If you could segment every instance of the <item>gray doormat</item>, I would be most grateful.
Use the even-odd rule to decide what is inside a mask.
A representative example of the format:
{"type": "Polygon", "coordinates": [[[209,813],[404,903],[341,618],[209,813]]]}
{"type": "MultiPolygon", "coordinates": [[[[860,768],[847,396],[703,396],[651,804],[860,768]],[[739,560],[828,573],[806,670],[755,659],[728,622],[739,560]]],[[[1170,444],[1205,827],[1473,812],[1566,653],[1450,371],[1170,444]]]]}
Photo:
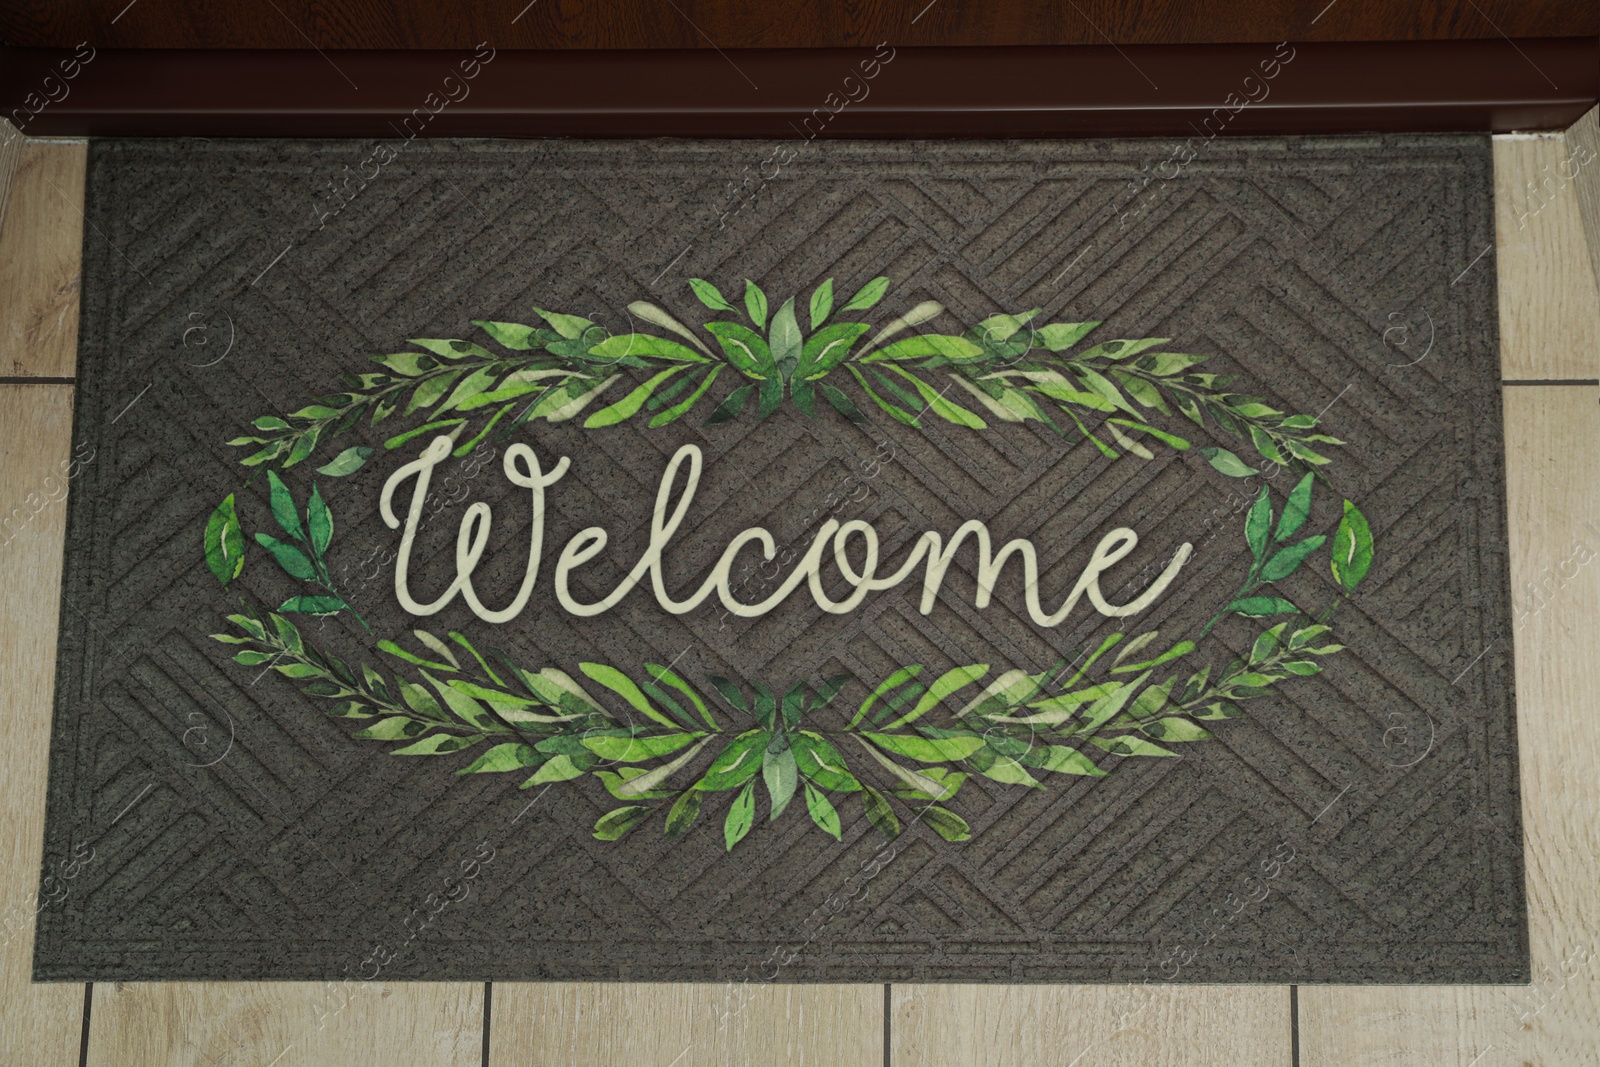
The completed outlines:
{"type": "Polygon", "coordinates": [[[35,974],[44,979],[1518,982],[1527,975],[1486,138],[1072,143],[96,142],[91,146],[72,486],[35,974]]]}

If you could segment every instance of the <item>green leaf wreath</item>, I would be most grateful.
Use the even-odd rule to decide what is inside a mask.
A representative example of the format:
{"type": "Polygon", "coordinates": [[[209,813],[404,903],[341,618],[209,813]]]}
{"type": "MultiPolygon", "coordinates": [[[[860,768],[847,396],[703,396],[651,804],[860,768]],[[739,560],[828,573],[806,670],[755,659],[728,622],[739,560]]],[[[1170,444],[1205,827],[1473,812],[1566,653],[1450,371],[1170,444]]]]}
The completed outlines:
{"type": "MultiPolygon", "coordinates": [[[[920,821],[951,842],[969,838],[971,828],[949,805],[972,775],[1019,788],[1044,788],[1050,774],[1104,777],[1107,757],[1175,757],[1175,747],[1213,737],[1201,723],[1229,719],[1288,679],[1313,675],[1338,650],[1329,621],[1370,570],[1374,542],[1366,519],[1350,500],[1334,533],[1302,535],[1323,455],[1311,447],[1343,443],[1315,431],[1315,417],[1285,414],[1258,398],[1227,391],[1229,377],[1194,370],[1206,357],[1164,351],[1165,338],[1107,340],[1077,349],[1098,322],[1034,324],[1038,311],[992,316],[960,334],[904,334],[946,310],[930,300],[878,327],[833,318],[877,306],[890,282],[879,276],[835,310],[831,278],[810,294],[803,332],[792,296],[774,311],[761,288],[746,280],[741,310],[703,278],[689,282],[697,299],[724,317],[703,324],[704,339],[655,304],[633,303],[629,314],[669,334],[612,334],[586,318],[535,309],[546,326],[476,321],[498,352],[464,339],[417,339],[420,350],[374,357],[385,371],[354,376],[347,392],[320,398],[290,415],[258,417],[244,466],[267,469],[271,515],[280,533],[252,537],[284,574],[311,587],[272,609],[246,602],[227,618],[237,632],[214,634],[244,667],[273,669],[328,705],[329,716],[368,721],[354,737],[392,744],[392,756],[471,755],[458,774],[512,774],[523,788],[593,776],[620,804],[598,819],[593,836],[613,842],[661,813],[668,838],[688,833],[707,806],[722,808],[724,846],[731,850],[758,822],[758,786],[771,822],[801,797],[812,823],[839,840],[842,806],[856,794],[871,825],[890,839],[920,821]],[[930,676],[919,663],[900,667],[859,698],[842,729],[818,714],[845,696],[846,677],[778,683],[710,677],[698,687],[665,666],[647,663],[630,674],[603,662],[578,664],[590,687],[557,668],[526,666],[461,634],[414,630],[415,649],[380,639],[377,649],[405,666],[386,675],[366,661],[354,666],[308,639],[289,616],[359,615],[334,586],[327,563],[334,515],[315,481],[303,511],[280,476],[361,423],[417,421],[382,443],[390,451],[426,435],[451,435],[457,457],[532,420],[571,420],[626,377],[626,394],[588,415],[584,427],[605,427],[639,417],[655,428],[688,415],[729,367],[743,380],[714,406],[706,422],[730,421],[754,403],[760,421],[789,401],[803,417],[816,417],[819,397],[838,415],[859,422],[863,406],[915,427],[928,412],[960,426],[1033,421],[1091,440],[1106,457],[1154,458],[1149,443],[1187,451],[1191,442],[1146,420],[1173,412],[1248,441],[1263,461],[1303,472],[1277,516],[1265,483],[1244,520],[1252,564],[1236,592],[1196,636],[1165,645],[1158,632],[1110,634],[1095,648],[1037,673],[973,663],[930,676]],[[1313,620],[1277,586],[1325,547],[1341,595],[1313,620]],[[1228,614],[1254,620],[1293,616],[1257,633],[1246,656],[1194,666],[1199,641],[1228,614]]],[[[247,541],[232,493],[210,515],[203,538],[207,566],[225,588],[243,572],[247,541]]],[[[354,444],[316,469],[330,479],[357,472],[377,449],[354,444]]],[[[1239,479],[1259,473],[1231,450],[1201,449],[1212,469],[1239,479]]]]}
{"type": "MultiPolygon", "coordinates": [[[[583,426],[596,429],[640,417],[652,428],[674,423],[702,402],[725,369],[741,381],[710,410],[709,424],[735,419],[754,403],[756,420],[768,418],[788,399],[802,416],[816,417],[819,398],[841,417],[863,422],[862,406],[914,427],[929,413],[957,425],[982,430],[990,419],[1014,423],[1038,421],[1062,434],[1076,432],[1111,459],[1125,453],[1152,459],[1151,445],[1187,450],[1191,441],[1149,420],[1177,412],[1202,429],[1211,424],[1246,441],[1268,463],[1309,469],[1330,462],[1317,448],[1343,443],[1318,432],[1316,417],[1282,412],[1261,398],[1228,391],[1232,377],[1197,370],[1207,357],[1164,350],[1169,338],[1111,339],[1079,347],[1100,322],[1035,324],[1040,310],[990,316],[960,334],[908,332],[946,312],[938,301],[925,301],[877,327],[842,318],[875,308],[890,287],[889,279],[878,276],[835,309],[831,277],[811,293],[803,332],[792,296],[773,311],[762,288],[747,280],[741,309],[703,278],[688,283],[699,301],[719,316],[697,333],[658,305],[640,301],[627,306],[635,321],[660,331],[614,334],[587,318],[535,308],[545,326],[475,320],[489,346],[463,339],[413,339],[417,350],[372,357],[384,370],[349,377],[348,391],[319,398],[287,416],[265,415],[254,420],[255,433],[228,442],[251,450],[243,464],[291,468],[364,421],[373,427],[395,416],[423,420],[383,441],[389,451],[425,435],[448,434],[459,457],[531,420],[573,420],[615,387],[624,395],[586,416],[583,426]]],[[[351,445],[318,469],[334,478],[357,471],[376,450],[351,445]]],[[[1244,477],[1255,472],[1229,450],[1207,448],[1207,459],[1222,472],[1244,477]]]]}

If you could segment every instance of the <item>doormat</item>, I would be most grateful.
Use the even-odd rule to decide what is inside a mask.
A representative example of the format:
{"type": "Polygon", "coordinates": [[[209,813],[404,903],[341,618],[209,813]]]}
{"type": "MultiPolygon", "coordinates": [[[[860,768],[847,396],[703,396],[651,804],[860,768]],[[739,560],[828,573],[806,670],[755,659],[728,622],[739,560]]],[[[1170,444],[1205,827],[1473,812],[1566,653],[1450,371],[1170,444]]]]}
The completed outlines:
{"type": "Polygon", "coordinates": [[[1072,143],[434,142],[103,142],[91,144],[75,438],[84,451],[71,498],[35,974],[42,979],[1517,982],[1529,975],[1519,822],[1487,138],[1072,143]]]}

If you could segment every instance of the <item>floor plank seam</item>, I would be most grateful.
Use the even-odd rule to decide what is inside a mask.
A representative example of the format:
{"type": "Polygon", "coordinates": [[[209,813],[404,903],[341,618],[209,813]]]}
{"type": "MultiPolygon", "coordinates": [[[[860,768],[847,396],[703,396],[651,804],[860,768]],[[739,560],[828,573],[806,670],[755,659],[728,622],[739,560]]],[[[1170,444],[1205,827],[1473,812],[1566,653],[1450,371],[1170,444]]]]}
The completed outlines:
{"type": "Polygon", "coordinates": [[[85,983],[85,989],[82,1013],[82,1025],[81,1030],[79,1067],[87,1067],[91,1026],[93,983],[85,983]]]}
{"type": "Polygon", "coordinates": [[[1600,385],[1600,379],[1502,379],[1500,383],[1503,386],[1595,386],[1600,385]]]}
{"type": "Polygon", "coordinates": [[[884,1021],[883,1046],[883,1067],[892,1067],[892,987],[891,983],[884,983],[883,1014],[884,1021]]]}
{"type": "Polygon", "coordinates": [[[492,982],[485,981],[484,986],[482,1037],[482,1067],[489,1067],[490,1063],[492,1007],[492,982]]]}
{"type": "Polygon", "coordinates": [[[1289,988],[1290,995],[1291,1025],[1291,1067],[1300,1067],[1300,1044],[1299,1021],[1298,986],[1291,984],[1289,988]]]}

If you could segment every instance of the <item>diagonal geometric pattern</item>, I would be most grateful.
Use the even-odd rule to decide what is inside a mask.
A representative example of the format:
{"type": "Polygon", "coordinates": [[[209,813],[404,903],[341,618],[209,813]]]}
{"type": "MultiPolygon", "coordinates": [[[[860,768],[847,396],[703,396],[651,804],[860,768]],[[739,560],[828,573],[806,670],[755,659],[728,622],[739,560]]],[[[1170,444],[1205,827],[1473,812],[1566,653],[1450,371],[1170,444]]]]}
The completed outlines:
{"type": "MultiPolygon", "coordinates": [[[[347,142],[96,142],[91,145],[75,434],[98,450],[71,490],[45,860],[94,849],[63,905],[40,913],[35,968],[39,979],[560,979],[564,980],[1514,982],[1528,978],[1514,716],[1487,139],[1375,138],[1214,142],[1172,179],[1149,142],[812,143],[771,180],[751,179],[768,146],[736,142],[412,142],[371,178],[351,177],[372,146],[347,142]],[[472,318],[532,322],[534,306],[568,310],[625,333],[630,302],[648,298],[691,324],[704,320],[684,281],[702,276],[735,293],[751,277],[779,300],[833,277],[844,293],[877,274],[894,280],[876,322],[931,298],[960,323],[1041,306],[1040,322],[1103,320],[1096,338],[1162,336],[1281,410],[1314,414],[1341,440],[1307,528],[1332,533],[1341,496],[1360,502],[1378,545],[1373,572],[1338,617],[1343,652],[1169,759],[1106,759],[1106,778],[1052,776],[1045,791],[972,778],[951,804],[973,831],[959,844],[914,823],[891,845],[849,804],[838,843],[796,816],[762,824],[730,854],[713,823],[670,842],[655,828],[601,843],[592,826],[615,802],[592,777],[521,792],[515,775],[456,775],[463,760],[391,758],[279,676],[240,666],[210,637],[240,596],[277,604],[290,583],[259,565],[222,591],[200,551],[207,515],[230,492],[262,514],[267,490],[224,444],[257,415],[292,411],[411,337],[475,337],[472,318]],[[464,899],[442,888],[483,855],[464,899]]],[[[603,597],[649,541],[649,507],[667,459],[690,442],[707,458],[689,527],[667,555],[668,584],[693,589],[737,532],[759,524],[799,554],[828,517],[871,521],[893,561],[922,533],[984,518],[998,542],[1027,537],[1040,549],[1042,600],[1059,603],[1105,531],[1127,525],[1141,535],[1109,598],[1124,601],[1186,541],[1196,556],[1137,626],[1195,634],[1248,570],[1240,487],[1192,450],[1108,461],[1086,442],[1030,423],[973,431],[936,420],[804,418],[787,406],[765,422],[683,419],[659,429],[531,423],[522,438],[573,467],[549,495],[544,566],[530,607],[493,636],[519,664],[672,663],[683,676],[787,680],[844,674],[868,688],[902,663],[1046,668],[1120,627],[1082,608],[1053,630],[1031,623],[1014,576],[978,611],[972,553],[959,555],[929,615],[909,583],[838,617],[798,595],[762,618],[736,619],[711,606],[670,617],[642,590],[605,615],[574,619],[555,606],[550,577],[555,551],[584,526],[606,527],[608,549],[574,578],[578,600],[603,597]]],[[[376,515],[391,456],[337,485],[338,585],[381,635],[408,629],[381,555],[398,541],[376,515]]],[[[465,483],[422,531],[420,557],[443,557],[468,499],[489,502],[496,520],[478,588],[515,589],[530,536],[525,498],[490,463],[465,483]]],[[[342,614],[306,626],[350,661],[379,659],[361,625],[342,614]]],[[[1217,663],[1247,651],[1258,628],[1229,616],[1200,651],[1217,663]]],[[[1325,563],[1284,583],[1300,604],[1339,599],[1325,563]]],[[[483,630],[458,600],[429,628],[483,630]]],[[[735,583],[747,603],[777,584],[753,567],[735,583]]]]}

